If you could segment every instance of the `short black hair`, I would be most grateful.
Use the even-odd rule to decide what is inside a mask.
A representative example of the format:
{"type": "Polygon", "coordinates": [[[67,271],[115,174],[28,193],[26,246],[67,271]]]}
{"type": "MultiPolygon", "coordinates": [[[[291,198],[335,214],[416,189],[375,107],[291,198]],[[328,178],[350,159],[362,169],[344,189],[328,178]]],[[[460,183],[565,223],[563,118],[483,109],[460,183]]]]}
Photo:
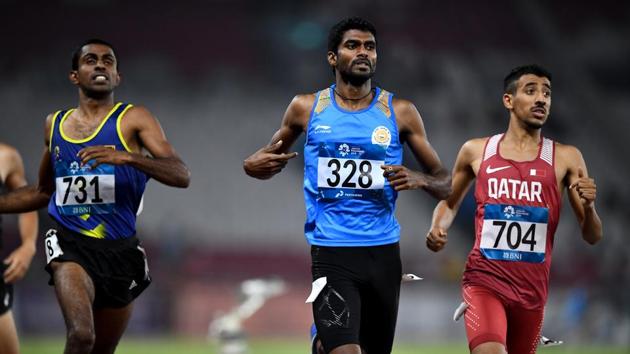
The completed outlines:
{"type": "Polygon", "coordinates": [[[337,53],[340,44],[344,34],[346,32],[353,29],[368,32],[370,32],[376,40],[377,34],[376,29],[374,25],[370,22],[362,18],[358,17],[351,17],[342,20],[333,26],[330,30],[328,38],[328,51],[331,52],[337,53]]]}
{"type": "Polygon", "coordinates": [[[539,77],[543,77],[547,78],[551,83],[552,79],[552,76],[550,72],[542,66],[535,64],[530,64],[517,67],[511,70],[509,74],[504,78],[504,92],[510,94],[514,94],[516,91],[516,82],[523,76],[529,74],[535,75],[539,77]]]}
{"type": "MultiPolygon", "coordinates": [[[[92,38],[85,41],[78,46],[73,53],[72,60],[72,70],[77,70],[79,65],[78,65],[82,50],[84,46],[94,44],[98,44],[108,46],[115,54],[115,50],[112,44],[104,40],[96,38],[92,38]]],[[[116,66],[118,69],[118,58],[116,58],[116,66]]]]}

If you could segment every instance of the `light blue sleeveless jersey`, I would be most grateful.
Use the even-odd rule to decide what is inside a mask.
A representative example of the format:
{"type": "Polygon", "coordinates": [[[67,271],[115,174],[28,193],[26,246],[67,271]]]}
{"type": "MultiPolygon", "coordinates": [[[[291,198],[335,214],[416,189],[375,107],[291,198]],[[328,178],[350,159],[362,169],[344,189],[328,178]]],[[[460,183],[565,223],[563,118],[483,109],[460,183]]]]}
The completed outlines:
{"type": "Polygon", "coordinates": [[[73,139],[64,134],[63,123],[73,110],[58,111],[54,116],[51,129],[50,146],[51,163],[53,168],[56,188],[49,202],[48,211],[51,217],[66,228],[87,236],[103,239],[124,239],[135,235],[136,216],[148,178],[144,172],[130,166],[102,164],[93,169],[88,164],[82,165],[77,153],[83,148],[91,146],[104,145],[113,149],[130,151],[120,131],[120,121],[132,104],[117,103],[112,109],[102,123],[90,137],[79,140],[73,139]]]}
{"type": "Polygon", "coordinates": [[[383,176],[382,164],[402,164],[402,151],[392,103],[392,94],[377,87],[374,99],[368,108],[357,111],[347,111],[336,104],[333,86],[317,93],[307,130],[307,135],[304,150],[305,169],[304,174],[304,190],[306,209],[305,236],[311,245],[348,247],[353,246],[372,246],[396,243],[400,237],[400,227],[395,217],[395,204],[397,193],[383,176]]]}

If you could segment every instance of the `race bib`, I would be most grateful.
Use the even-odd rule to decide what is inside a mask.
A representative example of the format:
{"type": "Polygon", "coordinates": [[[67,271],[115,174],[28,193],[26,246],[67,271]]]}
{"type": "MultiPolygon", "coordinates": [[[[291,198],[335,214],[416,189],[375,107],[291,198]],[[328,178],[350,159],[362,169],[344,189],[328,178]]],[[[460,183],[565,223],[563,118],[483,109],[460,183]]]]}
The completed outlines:
{"type": "Polygon", "coordinates": [[[546,242],[547,238],[548,209],[543,207],[523,206],[496,204],[486,204],[484,208],[484,219],[481,234],[480,250],[487,259],[493,260],[516,261],[535,263],[542,263],[545,259],[546,242]]]}
{"type": "Polygon", "coordinates": [[[380,145],[357,145],[345,143],[321,143],[319,150],[317,176],[317,186],[321,198],[328,199],[359,198],[370,199],[381,198],[385,182],[381,167],[384,163],[386,150],[380,145]]]}
{"type": "Polygon", "coordinates": [[[64,215],[103,214],[107,214],[111,213],[115,205],[115,177],[113,165],[99,165],[96,169],[92,170],[88,164],[81,166],[77,161],[74,161],[66,166],[61,162],[56,165],[56,195],[55,202],[60,213],[64,215]]]}
{"type": "Polygon", "coordinates": [[[58,257],[64,254],[59,245],[57,235],[55,229],[50,229],[46,234],[44,241],[45,243],[45,248],[47,260],[47,265],[53,260],[58,257]]]}

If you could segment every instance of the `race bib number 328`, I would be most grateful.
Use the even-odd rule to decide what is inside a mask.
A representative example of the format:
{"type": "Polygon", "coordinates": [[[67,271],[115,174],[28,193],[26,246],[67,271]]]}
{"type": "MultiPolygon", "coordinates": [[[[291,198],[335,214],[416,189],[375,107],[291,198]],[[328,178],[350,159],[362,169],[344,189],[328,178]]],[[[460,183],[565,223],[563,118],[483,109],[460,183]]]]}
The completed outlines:
{"type": "Polygon", "coordinates": [[[377,145],[356,145],[344,143],[321,143],[319,151],[317,174],[317,184],[320,195],[326,199],[357,198],[376,198],[382,195],[384,184],[384,179],[381,167],[384,163],[385,149],[377,145]]]}
{"type": "Polygon", "coordinates": [[[481,235],[480,250],[487,259],[493,260],[516,261],[535,263],[542,263],[545,259],[546,242],[548,218],[548,209],[543,207],[524,206],[495,204],[486,204],[484,208],[484,218],[481,235]]]}

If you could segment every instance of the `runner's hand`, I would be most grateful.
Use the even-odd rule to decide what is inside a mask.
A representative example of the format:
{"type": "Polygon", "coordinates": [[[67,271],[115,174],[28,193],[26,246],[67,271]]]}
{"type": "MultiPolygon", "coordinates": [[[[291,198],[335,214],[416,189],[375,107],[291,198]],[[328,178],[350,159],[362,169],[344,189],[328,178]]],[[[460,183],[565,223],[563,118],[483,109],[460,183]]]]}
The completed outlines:
{"type": "Polygon", "coordinates": [[[13,251],[3,262],[9,267],[4,272],[3,276],[5,283],[12,283],[19,280],[23,278],[27,271],[30,266],[33,257],[35,253],[35,247],[23,245],[13,251]]]}
{"type": "Polygon", "coordinates": [[[420,189],[428,185],[426,177],[423,173],[410,170],[404,166],[398,165],[382,165],[381,167],[384,171],[383,175],[390,183],[396,191],[420,189]]]}
{"type": "Polygon", "coordinates": [[[89,163],[91,168],[93,169],[101,164],[120,165],[130,162],[131,156],[128,152],[117,150],[112,146],[104,146],[92,146],[81,149],[78,154],[81,159],[82,166],[89,163]]]}
{"type": "Polygon", "coordinates": [[[592,207],[596,198],[596,185],[593,178],[586,177],[582,168],[578,168],[578,178],[569,188],[569,190],[575,189],[579,196],[584,207],[592,207]]]}
{"type": "Polygon", "coordinates": [[[437,252],[443,249],[448,241],[447,238],[447,232],[440,228],[434,228],[429,231],[426,237],[426,247],[433,251],[437,252]]]}
{"type": "Polygon", "coordinates": [[[298,154],[297,152],[285,153],[278,153],[279,150],[283,142],[281,140],[274,144],[266,146],[258,150],[244,161],[243,167],[248,176],[260,179],[268,179],[281,171],[286,165],[290,159],[295,158],[298,154]]]}

